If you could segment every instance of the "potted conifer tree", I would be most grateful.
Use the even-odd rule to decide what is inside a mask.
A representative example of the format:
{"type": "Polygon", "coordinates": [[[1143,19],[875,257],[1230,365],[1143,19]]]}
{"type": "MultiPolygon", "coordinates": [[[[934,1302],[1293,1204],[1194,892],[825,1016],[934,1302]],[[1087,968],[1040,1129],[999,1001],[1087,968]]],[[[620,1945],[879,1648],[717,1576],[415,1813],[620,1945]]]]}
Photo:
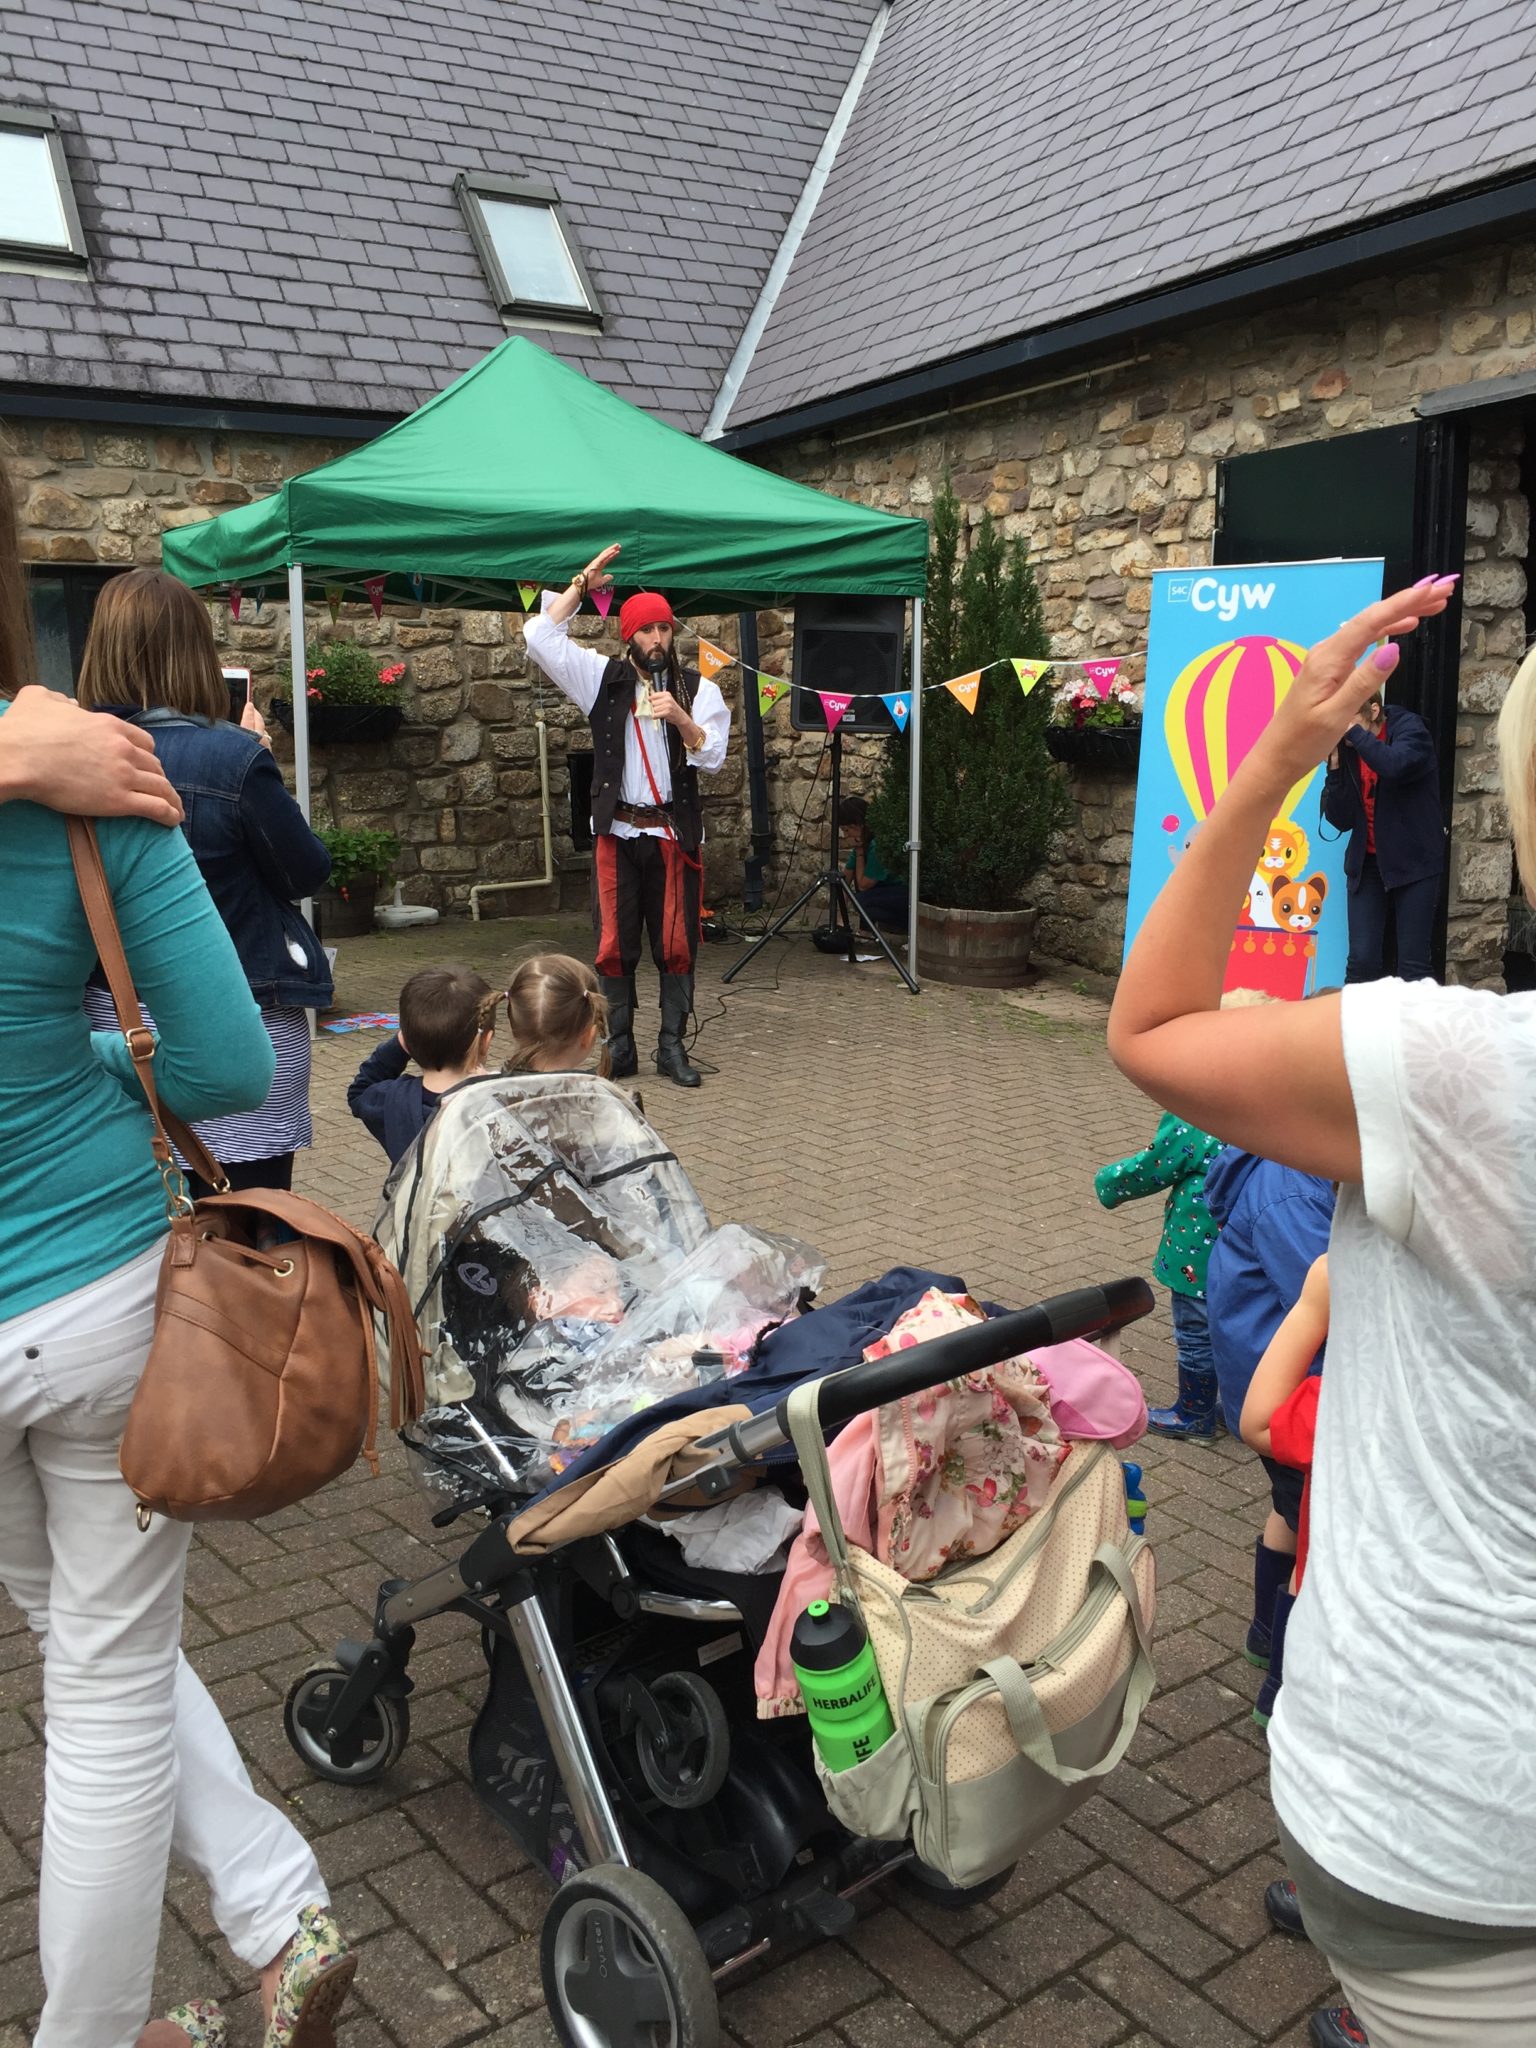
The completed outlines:
{"type": "MultiPolygon", "coordinates": [[[[1010,668],[985,675],[973,714],[946,691],[933,690],[923,700],[921,890],[918,912],[918,971],[924,978],[980,986],[1016,986],[1026,980],[1038,911],[1027,902],[1028,886],[1045,862],[1052,837],[1068,821],[1071,794],[1046,748],[1051,692],[1041,687],[1026,697],[1010,668]]],[[[1039,593],[1023,540],[1004,540],[988,513],[963,554],[961,509],[947,480],[934,502],[927,602],[924,609],[924,676],[933,684],[1010,657],[1049,658],[1049,647],[1039,593]]],[[[903,735],[892,735],[870,821],[880,845],[897,848],[909,839],[910,746],[903,735]]]]}

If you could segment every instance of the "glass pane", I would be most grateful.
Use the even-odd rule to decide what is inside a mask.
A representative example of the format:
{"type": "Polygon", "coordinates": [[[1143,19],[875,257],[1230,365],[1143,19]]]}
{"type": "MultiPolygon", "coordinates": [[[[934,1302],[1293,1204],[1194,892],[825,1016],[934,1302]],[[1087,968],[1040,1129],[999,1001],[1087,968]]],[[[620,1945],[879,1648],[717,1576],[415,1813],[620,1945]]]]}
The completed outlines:
{"type": "Polygon", "coordinates": [[[58,192],[48,137],[41,133],[0,128],[0,238],[41,246],[69,248],[69,234],[58,192]]]}
{"type": "Polygon", "coordinates": [[[518,301],[588,310],[590,306],[555,216],[547,206],[482,197],[478,200],[512,294],[518,301]]]}
{"type": "Polygon", "coordinates": [[[68,606],[65,585],[62,577],[33,574],[29,587],[34,626],[37,678],[46,686],[66,694],[73,694],[74,678],[68,621],[68,606]]]}

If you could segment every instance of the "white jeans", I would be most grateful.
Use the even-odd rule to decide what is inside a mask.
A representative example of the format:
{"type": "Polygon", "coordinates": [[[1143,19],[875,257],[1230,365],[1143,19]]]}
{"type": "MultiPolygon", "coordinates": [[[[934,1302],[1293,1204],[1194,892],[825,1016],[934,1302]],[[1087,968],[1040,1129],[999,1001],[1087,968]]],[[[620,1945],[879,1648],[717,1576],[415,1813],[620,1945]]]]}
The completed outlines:
{"type": "Polygon", "coordinates": [[[160,1518],[142,1535],[116,1461],[120,1436],[150,1343],[160,1246],[98,1281],[0,1325],[0,1580],[39,1636],[44,1652],[45,1796],[39,1942],[47,1997],[33,2048],[132,2048],[149,2012],[168,1855],[172,1852],[207,1878],[215,1918],[233,1951],[255,1969],[269,1962],[294,1932],[299,1908],[328,1900],[313,1853],[292,1824],[254,1791],[218,1709],[179,1651],[184,1570],[190,1530],[160,1518]]]}
{"type": "Polygon", "coordinates": [[[1360,1969],[1350,1964],[1333,1965],[1349,2003],[1366,2030],[1371,2048],[1529,2048],[1536,2039],[1536,1946],[1525,1946],[1474,1962],[1394,1971],[1360,1969]]]}

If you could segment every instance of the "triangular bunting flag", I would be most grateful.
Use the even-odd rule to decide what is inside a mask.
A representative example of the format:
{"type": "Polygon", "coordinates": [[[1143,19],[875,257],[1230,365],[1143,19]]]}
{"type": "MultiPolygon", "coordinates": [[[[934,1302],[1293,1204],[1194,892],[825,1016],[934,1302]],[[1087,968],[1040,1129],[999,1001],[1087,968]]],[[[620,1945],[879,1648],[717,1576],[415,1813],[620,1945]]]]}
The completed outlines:
{"type": "Polygon", "coordinates": [[[238,623],[240,618],[242,592],[239,587],[232,587],[229,594],[229,600],[231,615],[234,622],[238,623]]]}
{"type": "Polygon", "coordinates": [[[725,650],[701,637],[698,644],[699,669],[704,680],[712,680],[724,667],[732,665],[734,658],[725,650]]]}
{"type": "Polygon", "coordinates": [[[974,716],[982,671],[978,669],[964,676],[948,680],[943,685],[970,714],[974,716]]]}
{"type": "Polygon", "coordinates": [[[325,587],[324,593],[333,626],[337,623],[339,613],[344,597],[344,591],[342,586],[331,585],[325,587]]]}
{"type": "Polygon", "coordinates": [[[891,693],[883,696],[882,700],[885,704],[898,730],[904,733],[910,718],[910,698],[904,693],[891,693]]]}
{"type": "Polygon", "coordinates": [[[255,618],[260,619],[265,592],[265,586],[258,586],[255,595],[255,618]]]}
{"type": "Polygon", "coordinates": [[[760,713],[767,714],[786,692],[788,686],[784,681],[759,672],[758,677],[758,694],[760,713]]]}
{"type": "Polygon", "coordinates": [[[1094,686],[1101,698],[1107,698],[1115,681],[1120,662],[1119,658],[1082,663],[1085,674],[1094,686]]]}
{"type": "Polygon", "coordinates": [[[386,579],[383,573],[364,579],[364,587],[368,597],[376,620],[381,617],[386,579]]]}
{"type": "Polygon", "coordinates": [[[823,709],[828,731],[834,731],[851,706],[853,699],[851,695],[818,691],[817,694],[823,709]]]}
{"type": "Polygon", "coordinates": [[[1023,693],[1027,697],[1054,664],[1048,660],[1011,658],[1011,664],[1015,669],[1023,693]]]}
{"type": "Polygon", "coordinates": [[[539,596],[538,586],[530,583],[520,583],[518,587],[519,593],[525,612],[532,612],[539,596]]]}
{"type": "Polygon", "coordinates": [[[418,603],[423,602],[425,590],[425,579],[421,572],[414,572],[411,577],[411,585],[413,594],[418,603]]]}
{"type": "Polygon", "coordinates": [[[611,586],[605,586],[591,591],[594,603],[600,616],[606,618],[609,614],[612,606],[614,593],[611,586]]]}

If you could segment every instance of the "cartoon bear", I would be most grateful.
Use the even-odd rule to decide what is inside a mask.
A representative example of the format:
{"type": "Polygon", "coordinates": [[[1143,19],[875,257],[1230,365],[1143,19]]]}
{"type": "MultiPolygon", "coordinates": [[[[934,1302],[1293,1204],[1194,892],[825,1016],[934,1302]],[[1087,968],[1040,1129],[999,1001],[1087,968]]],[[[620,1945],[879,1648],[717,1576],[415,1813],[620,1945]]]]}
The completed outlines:
{"type": "Polygon", "coordinates": [[[1322,873],[1316,873],[1304,881],[1292,879],[1273,889],[1272,902],[1278,928],[1292,933],[1305,934],[1314,931],[1318,925],[1328,888],[1327,879],[1322,873]]]}

